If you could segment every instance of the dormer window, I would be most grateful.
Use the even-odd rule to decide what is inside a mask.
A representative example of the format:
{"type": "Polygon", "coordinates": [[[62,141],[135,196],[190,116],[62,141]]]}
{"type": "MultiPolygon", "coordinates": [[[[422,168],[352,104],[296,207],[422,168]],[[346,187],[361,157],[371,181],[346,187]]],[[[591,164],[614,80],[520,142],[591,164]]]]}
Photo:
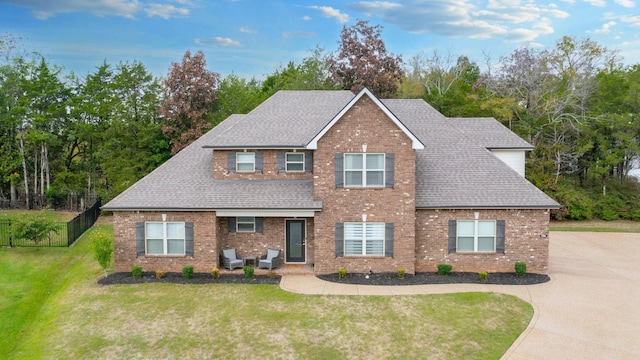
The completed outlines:
{"type": "Polygon", "coordinates": [[[239,172],[255,172],[255,153],[251,152],[252,153],[246,152],[242,152],[240,153],[236,153],[236,170],[239,172]]]}
{"type": "Polygon", "coordinates": [[[305,153],[286,153],[285,156],[286,162],[285,167],[286,165],[286,172],[305,172],[305,153]]]}

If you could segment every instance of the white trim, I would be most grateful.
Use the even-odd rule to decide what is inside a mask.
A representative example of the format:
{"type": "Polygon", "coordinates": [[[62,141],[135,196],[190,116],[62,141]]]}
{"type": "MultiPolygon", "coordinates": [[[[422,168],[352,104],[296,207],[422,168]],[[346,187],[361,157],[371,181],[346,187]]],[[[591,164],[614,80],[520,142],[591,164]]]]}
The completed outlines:
{"type": "Polygon", "coordinates": [[[216,216],[221,217],[245,217],[243,216],[252,217],[314,217],[315,213],[313,210],[289,210],[285,209],[281,210],[263,210],[241,209],[236,210],[216,210],[216,216]]]}
{"type": "Polygon", "coordinates": [[[403,132],[412,140],[412,148],[418,150],[424,149],[425,147],[423,143],[390,111],[381,101],[366,88],[359,92],[321,131],[307,144],[306,148],[312,150],[316,150],[318,141],[337,123],[348,110],[350,110],[359,99],[366,94],[403,132]]]}
{"type": "Polygon", "coordinates": [[[294,218],[285,218],[284,221],[284,237],[285,235],[284,244],[285,242],[283,258],[285,264],[308,264],[308,257],[307,234],[307,223],[306,219],[294,218]],[[304,223],[303,228],[304,232],[303,237],[303,242],[305,243],[304,248],[304,256],[305,262],[287,262],[286,259],[287,258],[286,253],[287,248],[286,231],[287,221],[303,221],[304,223]]]}

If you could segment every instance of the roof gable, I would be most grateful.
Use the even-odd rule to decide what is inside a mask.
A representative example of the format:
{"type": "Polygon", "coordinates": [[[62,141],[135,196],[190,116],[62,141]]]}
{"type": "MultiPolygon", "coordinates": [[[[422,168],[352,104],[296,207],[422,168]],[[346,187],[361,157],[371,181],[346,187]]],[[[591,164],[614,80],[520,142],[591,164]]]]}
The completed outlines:
{"type": "Polygon", "coordinates": [[[412,148],[417,150],[424,149],[425,147],[421,140],[410,131],[386,106],[374,95],[365,87],[361,92],[354,97],[337,115],[333,117],[331,121],[325,126],[322,129],[306,146],[307,149],[316,150],[318,141],[343,117],[346,112],[350,109],[365,95],[369,97],[405,134],[407,136],[412,140],[412,148]]]}

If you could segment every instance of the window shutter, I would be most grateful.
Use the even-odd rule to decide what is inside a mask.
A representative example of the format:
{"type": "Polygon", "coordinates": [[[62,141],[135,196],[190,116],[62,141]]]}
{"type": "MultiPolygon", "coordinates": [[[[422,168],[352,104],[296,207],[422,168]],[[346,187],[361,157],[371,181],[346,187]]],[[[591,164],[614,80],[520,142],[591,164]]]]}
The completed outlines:
{"type": "Polygon", "coordinates": [[[335,234],[336,239],[335,241],[336,245],[336,249],[335,253],[336,257],[340,257],[344,256],[344,223],[336,223],[335,234]]]}
{"type": "Polygon", "coordinates": [[[385,223],[385,257],[393,257],[394,255],[394,251],[393,253],[394,247],[394,224],[392,223],[385,223]]]}
{"type": "Polygon", "coordinates": [[[496,252],[499,253],[505,253],[505,220],[497,220],[496,225],[496,252]]]}
{"type": "Polygon", "coordinates": [[[313,172],[313,152],[308,152],[304,154],[305,160],[305,172],[313,172]]]}
{"type": "Polygon", "coordinates": [[[144,256],[145,254],[145,226],[144,222],[137,222],[136,225],[136,256],[144,256]]]}
{"type": "Polygon", "coordinates": [[[389,188],[393,188],[394,186],[394,153],[386,153],[385,156],[385,187],[389,188]]]}
{"type": "Polygon", "coordinates": [[[457,224],[456,220],[449,220],[448,225],[448,252],[451,253],[455,253],[457,249],[456,248],[456,240],[457,224]]]}
{"type": "Polygon", "coordinates": [[[228,172],[230,172],[231,173],[236,171],[236,154],[233,152],[229,152],[228,155],[228,172]]]}
{"type": "Polygon", "coordinates": [[[261,152],[256,152],[254,156],[255,156],[255,172],[262,172],[263,170],[263,153],[261,152]]]}
{"type": "Polygon", "coordinates": [[[185,225],[185,255],[188,256],[194,256],[194,237],[193,222],[186,222],[185,225]]]}
{"type": "Polygon", "coordinates": [[[335,183],[336,188],[340,188],[344,187],[344,154],[342,153],[337,153],[335,156],[335,183]]]}
{"type": "Polygon", "coordinates": [[[231,233],[236,232],[236,218],[234,217],[229,217],[227,218],[228,222],[228,232],[231,233]]]}
{"type": "Polygon", "coordinates": [[[256,217],[255,220],[255,232],[259,233],[263,233],[263,218],[261,217],[256,217]]]}
{"type": "Polygon", "coordinates": [[[285,164],[285,153],[283,152],[278,152],[277,155],[277,172],[284,172],[286,171],[285,164]]]}

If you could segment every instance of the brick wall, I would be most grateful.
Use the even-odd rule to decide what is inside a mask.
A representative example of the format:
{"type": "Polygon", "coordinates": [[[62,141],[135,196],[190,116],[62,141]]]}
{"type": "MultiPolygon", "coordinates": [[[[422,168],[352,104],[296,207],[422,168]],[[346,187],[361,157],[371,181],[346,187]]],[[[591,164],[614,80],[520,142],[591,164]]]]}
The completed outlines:
{"type": "Polygon", "coordinates": [[[215,212],[126,212],[116,211],[113,216],[114,230],[114,246],[115,272],[130,272],[133,265],[141,266],[144,271],[152,271],[159,270],[173,272],[180,272],[185,265],[193,265],[195,272],[209,272],[212,267],[218,264],[219,243],[217,239],[216,220],[215,212]],[[162,221],[162,213],[167,214],[167,221],[181,221],[194,223],[194,256],[136,256],[136,223],[148,221],[162,221]]]}
{"type": "MultiPolygon", "coordinates": [[[[228,154],[231,153],[235,154],[238,151],[217,150],[213,151],[213,177],[217,180],[231,180],[236,179],[259,180],[312,180],[312,172],[277,172],[277,152],[288,152],[284,150],[279,150],[247,149],[247,152],[261,152],[263,155],[263,172],[228,172],[228,154]]],[[[298,151],[304,153],[309,153],[304,151],[298,151]]]]}
{"type": "MultiPolygon", "coordinates": [[[[209,272],[213,266],[222,267],[220,256],[222,249],[235,248],[240,257],[249,256],[255,256],[259,257],[266,254],[268,248],[282,250],[282,260],[284,264],[285,234],[285,218],[264,218],[263,227],[263,233],[237,232],[229,234],[227,217],[216,218],[215,212],[114,212],[114,229],[115,271],[122,272],[129,272],[134,265],[142,266],[143,271],[151,271],[160,270],[174,272],[180,272],[185,265],[193,265],[196,272],[209,272]],[[194,256],[136,256],[136,223],[148,221],[162,221],[162,213],[167,214],[167,221],[182,221],[194,223],[194,256]]],[[[306,239],[307,263],[313,263],[314,250],[313,229],[314,223],[313,218],[306,218],[306,239]]]]}
{"type": "Polygon", "coordinates": [[[546,274],[548,269],[549,221],[549,212],[545,210],[520,210],[516,209],[504,210],[418,210],[416,216],[416,272],[432,272],[437,270],[437,264],[448,263],[453,265],[453,271],[488,272],[513,272],[515,262],[520,261],[527,262],[527,272],[546,274]],[[448,220],[474,220],[474,212],[479,212],[479,220],[505,220],[505,254],[497,253],[482,254],[462,253],[448,253],[448,220]]]}
{"type": "Polygon", "coordinates": [[[394,272],[399,268],[405,268],[408,273],[414,273],[415,229],[415,153],[410,139],[375,104],[370,98],[364,96],[318,141],[318,148],[314,154],[314,197],[323,200],[323,211],[316,213],[314,230],[315,234],[315,272],[320,273],[334,273],[343,265],[349,272],[394,272]],[[361,153],[363,144],[367,145],[366,153],[394,153],[394,180],[395,184],[393,188],[335,188],[335,153],[361,153]],[[367,215],[367,222],[377,222],[394,223],[394,257],[335,257],[335,223],[340,222],[361,222],[363,213],[367,215]]]}

